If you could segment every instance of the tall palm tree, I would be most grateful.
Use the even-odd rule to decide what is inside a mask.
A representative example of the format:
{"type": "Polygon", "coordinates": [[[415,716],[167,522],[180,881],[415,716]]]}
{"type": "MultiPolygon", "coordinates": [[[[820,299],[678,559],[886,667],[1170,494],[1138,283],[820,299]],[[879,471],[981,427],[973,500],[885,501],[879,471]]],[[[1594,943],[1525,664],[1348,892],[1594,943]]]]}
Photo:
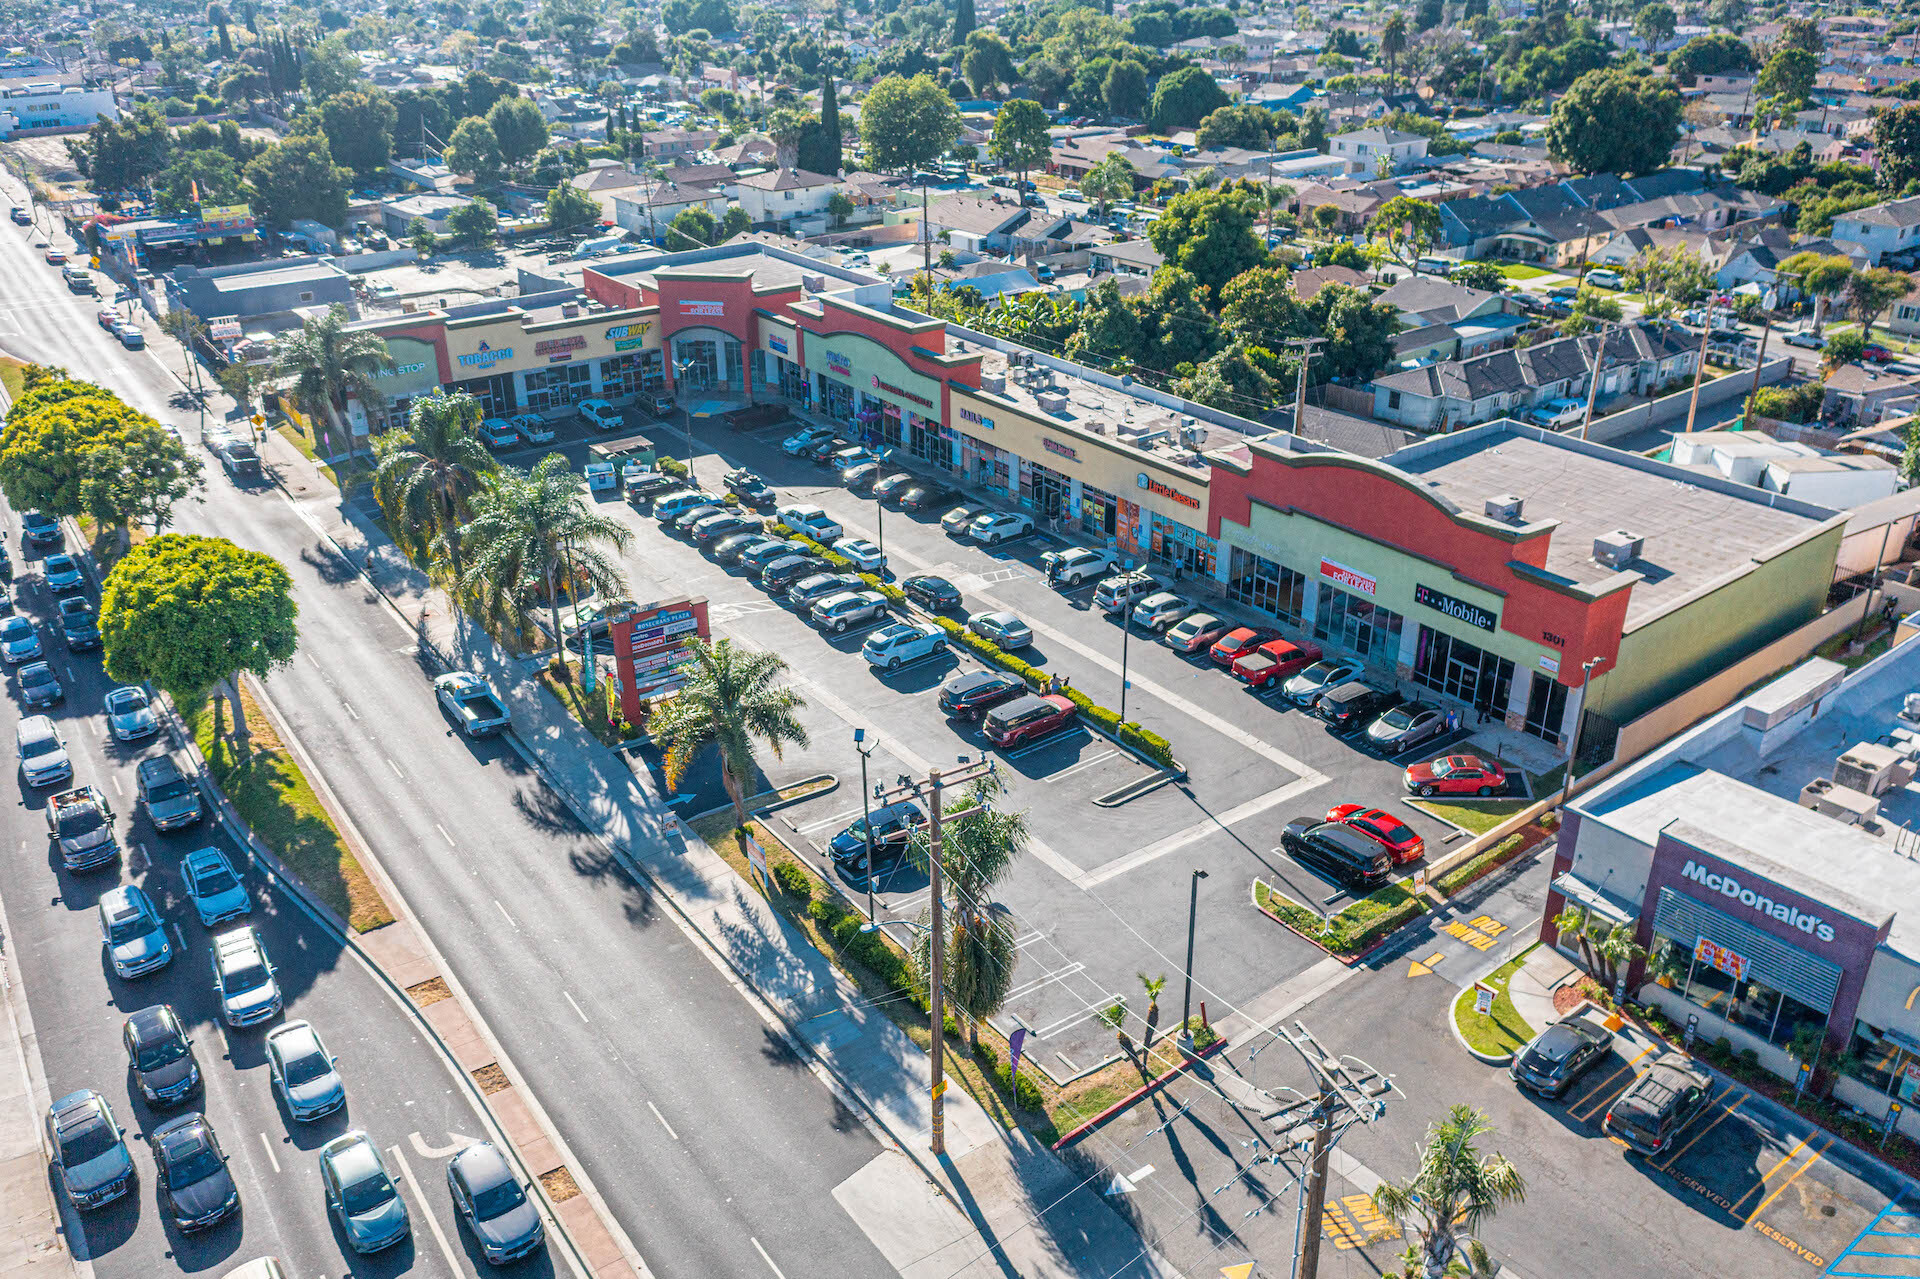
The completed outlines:
{"type": "Polygon", "coordinates": [[[756,769],[755,744],[763,742],[778,760],[787,744],[807,748],[811,739],[796,714],[807,702],[778,678],[789,668],[783,658],[770,651],[739,648],[726,638],[713,643],[693,636],[685,644],[695,657],[689,677],[673,699],[654,713],[647,729],[664,747],[663,772],[669,788],[677,787],[693,759],[710,745],[719,750],[723,783],[735,809],[736,825],[745,826],[748,817],[745,802],[756,769]]]}
{"type": "Polygon", "coordinates": [[[1406,18],[1403,13],[1396,12],[1389,17],[1383,28],[1380,43],[1380,51],[1386,63],[1388,78],[1388,92],[1390,97],[1394,88],[1394,66],[1396,58],[1406,50],[1408,42],[1406,18]]]}
{"type": "MultiPolygon", "coordinates": [[[[990,900],[993,887],[1002,879],[1030,840],[1027,813],[995,810],[991,802],[1005,787],[998,777],[990,775],[974,781],[946,811],[962,813],[943,823],[941,857],[946,929],[944,987],[947,997],[967,1015],[970,1046],[978,1046],[978,1023],[1003,1007],[1017,961],[1016,930],[1010,910],[990,900]]],[[[930,931],[918,933],[914,959],[924,980],[930,979],[930,931]]],[[[917,831],[908,856],[922,868],[930,864],[931,850],[927,829],[917,831]]],[[[930,920],[930,910],[922,914],[923,924],[930,920]]]]}
{"type": "Polygon", "coordinates": [[[531,629],[535,609],[545,601],[560,662],[567,662],[559,617],[559,600],[563,591],[576,599],[590,590],[610,600],[626,590],[625,578],[611,553],[626,549],[632,538],[629,528],[594,511],[583,498],[583,480],[557,452],[542,459],[530,472],[508,467],[482,476],[479,491],[471,498],[472,519],[461,532],[463,552],[469,558],[457,584],[477,618],[524,632],[531,629]]]}
{"type": "Polygon", "coordinates": [[[1374,1191],[1375,1205],[1388,1216],[1414,1224],[1427,1276],[1444,1275],[1459,1246],[1455,1229],[1475,1232],[1505,1204],[1523,1202],[1526,1190],[1524,1179],[1511,1161],[1498,1153],[1482,1156],[1474,1143],[1494,1130],[1484,1114],[1470,1106],[1456,1103],[1445,1118],[1430,1125],[1417,1172],[1403,1184],[1383,1183],[1374,1191]]]}
{"type": "Polygon", "coordinates": [[[478,402],[466,393],[436,394],[414,401],[407,429],[388,432],[374,442],[376,465],[372,480],[373,492],[397,539],[416,557],[428,557],[458,582],[464,568],[461,550],[461,527],[471,515],[470,502],[480,489],[481,477],[496,470],[496,464],[476,433],[482,414],[478,402]]]}
{"type": "Polygon", "coordinates": [[[375,332],[348,330],[349,316],[344,306],[334,304],[325,314],[307,319],[301,328],[279,336],[272,346],[272,366],[275,377],[292,379],[292,393],[312,418],[324,418],[332,432],[338,432],[343,443],[351,439],[342,415],[349,392],[368,403],[376,397],[373,375],[393,370],[395,363],[383,339],[375,332]]]}

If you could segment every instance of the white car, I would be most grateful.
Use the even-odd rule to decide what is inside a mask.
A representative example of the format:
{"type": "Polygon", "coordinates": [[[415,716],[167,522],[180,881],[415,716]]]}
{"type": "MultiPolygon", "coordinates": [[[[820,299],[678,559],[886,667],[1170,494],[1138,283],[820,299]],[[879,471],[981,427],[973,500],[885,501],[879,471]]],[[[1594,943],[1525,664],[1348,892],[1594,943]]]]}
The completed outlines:
{"type": "Polygon", "coordinates": [[[624,417],[607,399],[591,398],[582,401],[578,407],[579,416],[596,430],[609,431],[620,429],[624,424],[624,417]]]}
{"type": "Polygon", "coordinates": [[[281,1010],[282,998],[274,978],[275,970],[254,928],[244,925],[214,938],[211,961],[214,983],[223,1019],[231,1027],[244,1027],[269,1020],[281,1010]]]}
{"type": "Polygon", "coordinates": [[[480,425],[479,433],[483,443],[490,449],[500,449],[511,448],[517,445],[519,440],[518,434],[509,421],[496,418],[485,418],[480,425]]]}
{"type": "Polygon", "coordinates": [[[17,753],[25,780],[30,787],[41,787],[72,779],[71,761],[61,735],[49,716],[42,714],[27,717],[19,721],[16,732],[17,753]]]}
{"type": "Polygon", "coordinates": [[[878,573],[885,567],[887,560],[877,545],[870,540],[844,537],[833,544],[832,550],[853,563],[858,570],[870,573],[878,573]]]}
{"type": "Polygon", "coordinates": [[[1162,631],[1191,613],[1195,605],[1171,593],[1159,592],[1143,598],[1131,611],[1131,622],[1154,631],[1162,631]]]}
{"type": "Polygon", "coordinates": [[[819,426],[807,426],[783,441],[781,446],[783,451],[789,455],[798,456],[822,439],[829,438],[834,434],[831,429],[819,426]]]}
{"type": "Polygon", "coordinates": [[[114,688],[104,698],[104,707],[114,740],[125,743],[142,739],[157,733],[158,723],[146,692],[141,688],[129,685],[114,688]]]}
{"type": "Polygon", "coordinates": [[[969,538],[987,545],[996,545],[1007,540],[1032,534],[1035,522],[1026,514],[993,512],[981,515],[968,527],[967,534],[969,538]]]}
{"type": "Polygon", "coordinates": [[[837,634],[845,631],[857,623],[863,623],[885,616],[888,608],[886,598],[876,591],[860,590],[830,595],[812,605],[809,611],[813,621],[822,628],[837,634]]]}
{"type": "Polygon", "coordinates": [[[1049,580],[1077,587],[1090,578],[1105,577],[1118,567],[1118,559],[1113,551],[1103,548],[1070,547],[1062,550],[1045,552],[1040,557],[1040,563],[1047,572],[1049,580]]]}
{"type": "Polygon", "coordinates": [[[1156,578],[1141,569],[1103,579],[1097,586],[1094,597],[1094,604],[1108,614],[1120,614],[1137,601],[1160,590],[1160,584],[1156,578]]]}
{"type": "Polygon", "coordinates": [[[796,504],[777,508],[776,517],[779,522],[823,545],[830,545],[844,535],[844,527],[827,514],[820,506],[808,504],[796,504]]]}
{"type": "Polygon", "coordinates": [[[534,444],[545,444],[554,442],[556,438],[555,430],[545,419],[535,414],[527,413],[507,419],[509,423],[521,437],[534,444]]]}
{"type": "Polygon", "coordinates": [[[887,626],[870,634],[862,645],[862,655],[871,666],[893,670],[907,663],[920,660],[941,651],[946,645],[945,633],[934,624],[902,622],[887,626]]]}
{"type": "Polygon", "coordinates": [[[1014,612],[1002,610],[975,614],[967,619],[968,630],[1004,650],[1012,650],[1030,646],[1033,638],[1031,629],[1014,612]]]}

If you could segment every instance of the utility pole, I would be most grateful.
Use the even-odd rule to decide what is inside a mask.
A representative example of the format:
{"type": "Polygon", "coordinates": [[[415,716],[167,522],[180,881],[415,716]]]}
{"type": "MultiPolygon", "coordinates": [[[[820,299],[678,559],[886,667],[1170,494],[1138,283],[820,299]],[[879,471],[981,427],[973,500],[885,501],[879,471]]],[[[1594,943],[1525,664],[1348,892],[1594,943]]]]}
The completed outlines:
{"type": "MultiPolygon", "coordinates": [[[[944,1108],[944,945],[942,859],[944,822],[980,811],[981,805],[943,813],[943,789],[964,785],[992,775],[998,765],[990,758],[970,763],[964,755],[956,767],[933,769],[923,781],[901,775],[895,788],[879,797],[885,805],[910,797],[925,803],[929,818],[930,934],[929,1010],[931,1030],[931,1114],[930,1151],[936,1156],[945,1155],[944,1108]]],[[[867,930],[878,928],[877,922],[870,918],[867,930]]]]}
{"type": "Polygon", "coordinates": [[[1593,364],[1589,379],[1590,385],[1581,426],[1579,438],[1584,442],[1593,416],[1599,383],[1604,364],[1606,341],[1611,325],[1603,324],[1598,330],[1593,364]]]}
{"type": "Polygon", "coordinates": [[[1289,339],[1286,344],[1300,351],[1300,363],[1297,385],[1293,433],[1303,439],[1307,438],[1305,429],[1304,412],[1308,367],[1319,346],[1323,345],[1330,339],[1321,338],[1299,338],[1289,339]]]}
{"type": "Polygon", "coordinates": [[[1700,346],[1697,356],[1696,372],[1693,381],[1685,431],[1690,435],[1693,431],[1706,360],[1708,344],[1712,331],[1713,303],[1711,295],[1707,301],[1700,346]]]}

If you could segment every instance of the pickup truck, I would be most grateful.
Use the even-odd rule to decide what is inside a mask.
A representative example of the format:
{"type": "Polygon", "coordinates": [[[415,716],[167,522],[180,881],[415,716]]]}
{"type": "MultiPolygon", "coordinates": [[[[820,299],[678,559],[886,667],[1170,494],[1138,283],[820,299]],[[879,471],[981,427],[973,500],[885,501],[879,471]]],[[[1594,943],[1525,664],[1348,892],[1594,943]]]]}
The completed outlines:
{"type": "Polygon", "coordinates": [[[478,676],[467,672],[453,672],[438,677],[434,682],[437,697],[443,709],[469,738],[478,738],[499,732],[510,725],[510,715],[490,685],[478,676]]]}
{"type": "Polygon", "coordinates": [[[223,467],[231,478],[257,477],[262,473],[260,456],[251,442],[241,438],[233,438],[219,449],[218,454],[223,467]]]}
{"type": "Polygon", "coordinates": [[[1253,688],[1263,688],[1292,675],[1319,660],[1322,654],[1319,646],[1309,641],[1295,642],[1276,638],[1238,657],[1232,663],[1231,674],[1253,688]]]}
{"type": "Polygon", "coordinates": [[[50,837],[57,843],[64,866],[70,871],[80,871],[110,863],[120,854],[114,834],[114,815],[102,792],[95,786],[89,785],[55,793],[45,809],[50,837]]]}

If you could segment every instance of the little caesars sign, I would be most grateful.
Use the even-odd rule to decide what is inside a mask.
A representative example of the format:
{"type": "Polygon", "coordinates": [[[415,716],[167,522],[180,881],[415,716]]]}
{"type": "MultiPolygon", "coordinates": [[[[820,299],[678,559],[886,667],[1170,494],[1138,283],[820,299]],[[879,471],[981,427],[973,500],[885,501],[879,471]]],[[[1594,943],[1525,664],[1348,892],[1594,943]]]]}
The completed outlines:
{"type": "Polygon", "coordinates": [[[1825,942],[1835,941],[1835,931],[1831,925],[1818,917],[1799,910],[1788,903],[1779,902],[1743,886],[1732,876],[1712,872],[1689,858],[1682,870],[1681,877],[1694,882],[1711,891],[1736,900],[1748,907],[1825,942]]]}

